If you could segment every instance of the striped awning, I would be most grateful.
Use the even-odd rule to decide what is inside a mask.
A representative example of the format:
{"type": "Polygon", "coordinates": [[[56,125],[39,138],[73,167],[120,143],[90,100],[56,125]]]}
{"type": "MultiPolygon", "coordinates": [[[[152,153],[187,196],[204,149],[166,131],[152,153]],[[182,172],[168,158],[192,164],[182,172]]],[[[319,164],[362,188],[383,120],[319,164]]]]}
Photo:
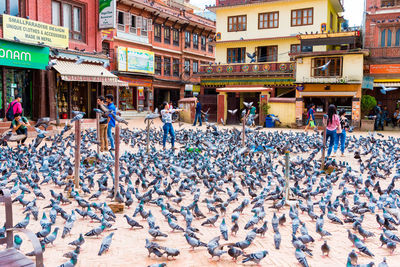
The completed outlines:
{"type": "Polygon", "coordinates": [[[225,87],[223,88],[217,88],[216,91],[219,92],[233,92],[246,93],[257,92],[270,91],[274,90],[272,88],[262,87],[225,87]]]}
{"type": "Polygon", "coordinates": [[[380,87],[380,85],[384,85],[386,87],[400,87],[400,82],[374,82],[374,87],[380,87]]]}
{"type": "Polygon", "coordinates": [[[102,82],[102,85],[105,86],[109,86],[118,87],[116,86],[123,87],[129,87],[129,83],[124,81],[118,80],[116,81],[106,81],[102,82]]]}
{"type": "Polygon", "coordinates": [[[60,74],[62,80],[67,81],[95,82],[117,82],[118,78],[100,64],[93,64],[85,63],[77,64],[73,61],[69,61],[57,60],[57,64],[53,66],[60,74]]]}

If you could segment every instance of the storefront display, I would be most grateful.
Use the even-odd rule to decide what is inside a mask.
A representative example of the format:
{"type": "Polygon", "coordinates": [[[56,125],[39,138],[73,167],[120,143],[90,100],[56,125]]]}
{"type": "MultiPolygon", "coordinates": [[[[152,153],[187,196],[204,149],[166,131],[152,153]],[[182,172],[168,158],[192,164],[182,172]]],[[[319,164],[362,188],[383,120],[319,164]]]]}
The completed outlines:
{"type": "Polygon", "coordinates": [[[6,109],[8,104],[12,102],[16,98],[14,97],[18,95],[22,97],[22,105],[24,116],[30,118],[32,115],[32,75],[31,70],[21,69],[10,69],[6,68],[6,109]]]}

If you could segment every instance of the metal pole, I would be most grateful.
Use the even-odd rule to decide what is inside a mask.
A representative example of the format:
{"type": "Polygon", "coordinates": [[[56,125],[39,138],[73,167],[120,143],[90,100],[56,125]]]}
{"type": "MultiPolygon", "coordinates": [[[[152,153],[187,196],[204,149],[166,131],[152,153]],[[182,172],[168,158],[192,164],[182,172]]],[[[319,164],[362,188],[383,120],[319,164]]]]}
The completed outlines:
{"type": "Polygon", "coordinates": [[[116,123],[115,132],[115,163],[114,180],[115,178],[114,187],[114,199],[117,195],[117,194],[119,187],[119,162],[120,144],[120,132],[119,123],[116,123]]]}
{"type": "Polygon", "coordinates": [[[78,120],[76,121],[75,122],[75,173],[74,171],[75,177],[75,189],[78,189],[79,187],[79,177],[80,167],[81,155],[80,151],[81,137],[81,122],[82,121],[78,120]]]}
{"type": "Polygon", "coordinates": [[[247,114],[243,117],[242,126],[242,147],[245,147],[245,126],[247,119],[248,115],[247,114]]]}
{"type": "Polygon", "coordinates": [[[58,97],[58,93],[57,92],[58,88],[54,91],[56,91],[55,94],[56,110],[56,122],[57,128],[60,124],[59,109],[58,97]]]}
{"type": "Polygon", "coordinates": [[[285,182],[286,180],[285,189],[285,199],[288,200],[289,198],[289,175],[290,171],[289,160],[289,150],[285,151],[285,182]]]}
{"type": "Polygon", "coordinates": [[[149,141],[150,133],[150,120],[147,120],[147,126],[146,131],[147,129],[146,144],[146,153],[149,154],[149,147],[150,139],[149,141]]]}
{"type": "Polygon", "coordinates": [[[325,167],[325,155],[326,139],[326,129],[328,116],[326,115],[324,115],[323,118],[323,140],[322,155],[321,162],[322,160],[321,169],[323,170],[325,167]]]}
{"type": "Polygon", "coordinates": [[[98,141],[97,148],[97,154],[101,153],[100,152],[100,126],[99,122],[100,118],[100,114],[96,113],[96,121],[97,137],[97,143],[98,141]]]}

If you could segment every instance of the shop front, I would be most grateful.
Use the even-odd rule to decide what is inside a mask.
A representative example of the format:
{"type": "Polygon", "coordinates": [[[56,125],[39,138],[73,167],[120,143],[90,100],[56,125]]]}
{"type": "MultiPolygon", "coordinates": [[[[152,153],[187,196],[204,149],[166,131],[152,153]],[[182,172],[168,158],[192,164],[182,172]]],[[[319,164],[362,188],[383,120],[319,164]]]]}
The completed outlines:
{"type": "Polygon", "coordinates": [[[1,88],[0,93],[0,97],[1,117],[4,118],[7,107],[13,101],[17,95],[22,97],[22,101],[23,115],[31,119],[39,116],[39,100],[36,96],[42,91],[41,88],[45,86],[45,75],[44,70],[48,64],[49,58],[49,48],[40,46],[30,45],[3,40],[0,40],[0,64],[1,68],[0,83],[1,88]]]}
{"type": "Polygon", "coordinates": [[[119,80],[127,83],[127,86],[120,89],[119,94],[119,106],[122,111],[147,111],[153,109],[153,97],[152,84],[153,82],[151,78],[146,78],[139,76],[137,77],[130,75],[130,77],[124,76],[119,76],[119,80]]]}

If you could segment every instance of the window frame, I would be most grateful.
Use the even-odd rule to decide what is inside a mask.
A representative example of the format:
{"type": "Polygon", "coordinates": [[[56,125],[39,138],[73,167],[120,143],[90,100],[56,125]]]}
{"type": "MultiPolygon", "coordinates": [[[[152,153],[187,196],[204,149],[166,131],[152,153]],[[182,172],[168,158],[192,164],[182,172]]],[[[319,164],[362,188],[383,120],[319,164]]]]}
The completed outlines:
{"type": "Polygon", "coordinates": [[[297,9],[291,10],[291,27],[305,26],[309,25],[313,25],[314,23],[314,9],[312,6],[311,8],[297,9]],[[297,15],[300,10],[301,12],[301,23],[299,24],[297,24],[297,21],[299,19],[297,16],[297,15]],[[310,9],[312,13],[311,15],[311,23],[308,23],[308,19],[310,16],[308,16],[308,12],[310,9]],[[304,20],[304,11],[307,11],[307,22],[305,25],[304,20]],[[294,12],[296,12],[296,22],[294,25],[293,23],[293,18],[294,20],[293,13],[294,12]]]}
{"type": "Polygon", "coordinates": [[[200,47],[202,51],[206,51],[207,49],[207,42],[206,38],[207,40],[206,36],[202,35],[200,37],[200,47]]]}
{"type": "Polygon", "coordinates": [[[381,36],[380,45],[382,47],[386,47],[386,29],[382,29],[384,30],[381,30],[380,35],[381,36]]]}
{"type": "Polygon", "coordinates": [[[180,45],[180,33],[178,29],[172,28],[172,35],[173,45],[179,47],[180,45]],[[174,38],[177,37],[177,39],[174,38]]]}
{"type": "Polygon", "coordinates": [[[290,48],[290,52],[293,53],[300,53],[302,49],[301,48],[301,44],[291,44],[290,48]],[[293,49],[293,47],[297,47],[295,52],[293,49]]]}
{"type": "Polygon", "coordinates": [[[192,36],[192,40],[193,44],[192,48],[195,49],[199,49],[199,35],[197,33],[193,33],[192,36]]]}
{"type": "Polygon", "coordinates": [[[164,55],[163,62],[163,76],[171,76],[171,58],[169,57],[165,57],[164,55]]]}
{"type": "Polygon", "coordinates": [[[169,44],[171,44],[171,28],[168,26],[164,26],[164,43],[169,44]]]}
{"type": "Polygon", "coordinates": [[[228,32],[232,32],[247,31],[247,15],[237,15],[235,16],[228,16],[227,30],[228,32]],[[239,23],[239,18],[241,18],[242,19],[242,22],[239,23]],[[232,29],[230,29],[230,25],[232,25],[232,29]],[[233,26],[237,26],[235,30],[233,26]],[[239,29],[239,27],[240,26],[243,28],[239,29]],[[235,19],[235,23],[234,21],[235,19]],[[244,20],[244,23],[243,21],[244,20]]]}
{"type": "Polygon", "coordinates": [[[395,37],[395,47],[399,47],[400,45],[400,28],[398,28],[397,30],[396,28],[395,37]]]}
{"type": "Polygon", "coordinates": [[[199,61],[197,60],[192,60],[192,66],[193,74],[200,72],[199,71],[199,61]],[[195,67],[196,65],[196,69],[195,67]]]}
{"type": "Polygon", "coordinates": [[[136,36],[137,32],[137,28],[138,28],[136,24],[137,24],[137,18],[138,16],[134,14],[129,14],[130,16],[129,31],[129,32],[135,34],[136,36]],[[133,27],[132,25],[134,22],[135,26],[133,27]]]}
{"type": "Polygon", "coordinates": [[[386,47],[391,47],[392,45],[392,31],[393,30],[389,29],[387,31],[387,35],[386,39],[387,37],[386,43],[386,47]]]}
{"type": "Polygon", "coordinates": [[[192,37],[190,32],[189,31],[185,31],[185,48],[190,48],[191,46],[191,41],[192,41],[191,39],[192,37]]]}
{"type": "Polygon", "coordinates": [[[155,62],[154,67],[155,75],[161,75],[162,73],[162,66],[161,61],[162,63],[162,57],[157,55],[155,55],[155,62]]]}
{"type": "Polygon", "coordinates": [[[246,61],[246,47],[237,47],[235,48],[227,48],[227,61],[226,61],[228,64],[233,63],[245,63],[246,61]],[[239,54],[238,52],[240,48],[241,53],[240,57],[241,55],[240,61],[238,60],[236,60],[236,58],[238,59],[239,54]],[[233,50],[235,53],[235,55],[232,55],[233,50]],[[232,59],[235,59],[235,61],[232,61],[232,59]],[[231,54],[230,52],[231,50],[231,54]]]}
{"type": "Polygon", "coordinates": [[[175,77],[179,77],[180,75],[180,60],[176,58],[173,58],[172,63],[172,76],[175,77]]]}
{"type": "MultiPolygon", "coordinates": [[[[59,22],[60,26],[65,27],[64,24],[64,13],[63,8],[64,4],[70,5],[71,7],[71,29],[69,29],[69,38],[72,40],[82,42],[86,42],[86,36],[85,27],[86,23],[85,10],[85,5],[70,1],[62,0],[52,0],[51,3],[52,6],[54,1],[60,3],[60,20],[59,22]],[[74,12],[75,8],[81,9],[80,10],[80,32],[74,30],[74,25],[75,21],[74,16],[74,12]],[[80,38],[75,38],[75,34],[76,35],[80,36],[80,38]]],[[[53,13],[52,11],[51,20],[53,23],[53,13]]]]}
{"type": "Polygon", "coordinates": [[[258,16],[258,29],[270,29],[279,28],[279,11],[272,11],[274,12],[269,12],[259,13],[258,16]],[[277,26],[269,27],[271,21],[270,19],[270,15],[273,15],[273,21],[272,19],[273,25],[275,21],[277,22],[277,26]],[[262,23],[263,26],[261,27],[260,28],[261,22],[261,17],[263,18],[262,23]],[[277,14],[277,19],[275,19],[275,14],[277,14]],[[266,21],[267,25],[267,27],[264,27],[266,21]],[[265,19],[266,18],[268,19],[265,19]]]}
{"type": "Polygon", "coordinates": [[[154,26],[154,31],[153,35],[154,41],[159,42],[161,42],[162,36],[161,24],[155,23],[154,26]],[[159,31],[159,35],[155,35],[158,33],[159,31]]]}
{"type": "Polygon", "coordinates": [[[311,75],[312,77],[321,78],[335,78],[342,77],[343,75],[343,58],[342,56],[339,56],[335,57],[318,57],[312,58],[311,71],[311,75]],[[322,73],[322,70],[318,69],[316,69],[317,67],[322,66],[328,62],[330,60],[334,60],[334,63],[330,63],[330,64],[326,70],[322,73]],[[339,62],[339,73],[335,72],[334,75],[331,75],[330,66],[335,66],[333,71],[337,71],[337,65],[339,62]],[[317,60],[319,60],[319,64],[317,64],[317,60]]]}
{"type": "Polygon", "coordinates": [[[190,64],[190,59],[184,59],[184,71],[185,75],[190,76],[191,69],[190,64]],[[189,62],[188,63],[188,64],[185,63],[189,62]],[[188,65],[188,70],[187,68],[188,65]]]}

